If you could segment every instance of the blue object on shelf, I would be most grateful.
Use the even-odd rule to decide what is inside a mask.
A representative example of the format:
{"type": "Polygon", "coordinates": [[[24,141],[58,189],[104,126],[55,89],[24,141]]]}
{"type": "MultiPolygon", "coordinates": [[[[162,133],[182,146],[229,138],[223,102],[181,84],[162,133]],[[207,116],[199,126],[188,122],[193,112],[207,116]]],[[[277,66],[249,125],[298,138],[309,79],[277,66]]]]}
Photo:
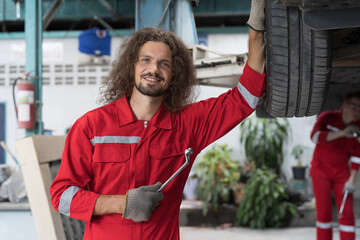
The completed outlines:
{"type": "Polygon", "coordinates": [[[79,50],[81,53],[99,56],[106,55],[110,56],[111,54],[111,38],[110,34],[108,30],[102,30],[98,28],[93,28],[82,32],[79,36],[79,50]]]}

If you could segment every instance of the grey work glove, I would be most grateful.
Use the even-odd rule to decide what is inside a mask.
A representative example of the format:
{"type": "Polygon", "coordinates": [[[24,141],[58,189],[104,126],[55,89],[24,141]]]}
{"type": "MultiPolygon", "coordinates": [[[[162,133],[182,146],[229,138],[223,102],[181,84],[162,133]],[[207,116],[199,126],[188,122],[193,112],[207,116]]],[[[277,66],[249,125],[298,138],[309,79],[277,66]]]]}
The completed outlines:
{"type": "Polygon", "coordinates": [[[359,137],[360,135],[360,128],[354,125],[351,124],[349,125],[344,129],[346,137],[350,138],[353,137],[359,137]]]}
{"type": "Polygon", "coordinates": [[[249,27],[256,31],[261,32],[265,31],[265,0],[252,0],[250,14],[247,24],[249,27]]]}
{"type": "Polygon", "coordinates": [[[348,191],[348,193],[352,193],[356,191],[356,186],[348,182],[347,181],[344,187],[343,192],[348,191]]]}
{"type": "Polygon", "coordinates": [[[126,195],[126,199],[124,212],[123,217],[129,219],[133,220],[134,222],[138,222],[147,221],[150,217],[155,208],[163,198],[163,194],[157,191],[162,185],[159,181],[155,185],[145,186],[129,190],[126,195]]]}

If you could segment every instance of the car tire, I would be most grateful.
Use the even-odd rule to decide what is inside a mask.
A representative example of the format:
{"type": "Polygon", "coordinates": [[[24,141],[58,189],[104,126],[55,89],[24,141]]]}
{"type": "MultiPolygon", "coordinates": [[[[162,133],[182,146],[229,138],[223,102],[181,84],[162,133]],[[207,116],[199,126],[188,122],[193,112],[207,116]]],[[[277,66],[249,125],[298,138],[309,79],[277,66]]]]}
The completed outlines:
{"type": "Polygon", "coordinates": [[[268,113],[264,104],[264,102],[261,104],[260,104],[256,110],[255,115],[256,113],[256,117],[261,118],[275,118],[268,113]]]}
{"type": "Polygon", "coordinates": [[[331,67],[331,37],[329,31],[314,31],[310,27],[303,23],[301,10],[297,7],[292,6],[288,7],[283,5],[275,0],[266,1],[266,32],[265,36],[266,46],[266,63],[267,85],[265,105],[266,111],[270,116],[277,117],[296,117],[311,116],[320,113],[325,103],[330,79],[331,67]]]}

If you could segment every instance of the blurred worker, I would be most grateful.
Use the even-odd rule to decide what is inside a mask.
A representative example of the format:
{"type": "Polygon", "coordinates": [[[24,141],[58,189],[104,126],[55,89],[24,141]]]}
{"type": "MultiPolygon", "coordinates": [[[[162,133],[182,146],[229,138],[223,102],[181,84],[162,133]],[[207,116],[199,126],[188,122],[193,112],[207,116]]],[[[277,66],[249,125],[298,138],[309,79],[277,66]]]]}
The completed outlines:
{"type": "MultiPolygon", "coordinates": [[[[316,145],[311,165],[310,174],[312,178],[314,194],[316,199],[317,221],[316,223],[318,240],[328,240],[332,239],[332,207],[331,192],[334,191],[335,198],[338,212],[339,212],[345,191],[351,193],[355,191],[355,179],[360,163],[360,144],[358,140],[360,133],[360,92],[352,92],[347,94],[340,110],[332,111],[326,111],[320,114],[314,127],[311,134],[311,139],[316,145]],[[349,159],[351,163],[351,168],[349,165],[349,159]]],[[[340,240],[355,240],[355,232],[353,208],[353,197],[350,193],[346,199],[342,215],[338,216],[340,240]]]]}
{"type": "Polygon", "coordinates": [[[249,54],[247,63],[237,86],[218,97],[188,105],[192,89],[196,82],[195,70],[188,50],[182,41],[172,33],[152,28],[141,29],[128,38],[120,48],[118,57],[113,64],[104,97],[108,104],[92,111],[79,118],[68,133],[62,158],[60,170],[50,188],[52,205],[61,213],[87,222],[83,239],[179,239],[179,211],[184,186],[196,155],[208,145],[227,133],[253,112],[265,93],[264,70],[265,61],[264,44],[264,0],[254,0],[249,20],[249,54]],[[184,150],[190,147],[194,150],[190,165],[183,171],[161,192],[156,192],[160,187],[185,161],[184,150]]]}

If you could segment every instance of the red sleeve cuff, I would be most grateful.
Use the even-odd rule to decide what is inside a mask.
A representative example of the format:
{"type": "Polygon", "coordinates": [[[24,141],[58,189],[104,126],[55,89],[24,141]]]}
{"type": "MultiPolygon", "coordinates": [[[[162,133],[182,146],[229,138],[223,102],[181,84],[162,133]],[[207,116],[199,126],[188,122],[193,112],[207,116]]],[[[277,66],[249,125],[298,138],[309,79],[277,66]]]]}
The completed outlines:
{"type": "Polygon", "coordinates": [[[359,157],[358,153],[354,153],[356,154],[352,154],[350,158],[351,165],[351,169],[358,171],[358,170],[360,167],[360,155],[359,157]]]}
{"type": "Polygon", "coordinates": [[[71,207],[70,216],[71,217],[87,222],[90,222],[93,214],[93,212],[97,199],[97,198],[101,195],[96,193],[82,189],[81,188],[81,192],[79,192],[73,197],[77,199],[74,203],[71,203],[71,207]]]}
{"type": "Polygon", "coordinates": [[[240,77],[240,78],[239,82],[252,94],[257,97],[261,97],[264,94],[265,90],[265,73],[261,74],[257,72],[250,67],[249,67],[247,63],[246,64],[244,68],[243,73],[240,77]]]}
{"type": "Polygon", "coordinates": [[[358,170],[360,166],[359,164],[355,163],[351,163],[351,169],[357,171],[358,171],[358,170]]]}
{"type": "Polygon", "coordinates": [[[327,141],[326,140],[328,133],[327,131],[321,131],[319,136],[318,143],[322,143],[327,141]]]}

